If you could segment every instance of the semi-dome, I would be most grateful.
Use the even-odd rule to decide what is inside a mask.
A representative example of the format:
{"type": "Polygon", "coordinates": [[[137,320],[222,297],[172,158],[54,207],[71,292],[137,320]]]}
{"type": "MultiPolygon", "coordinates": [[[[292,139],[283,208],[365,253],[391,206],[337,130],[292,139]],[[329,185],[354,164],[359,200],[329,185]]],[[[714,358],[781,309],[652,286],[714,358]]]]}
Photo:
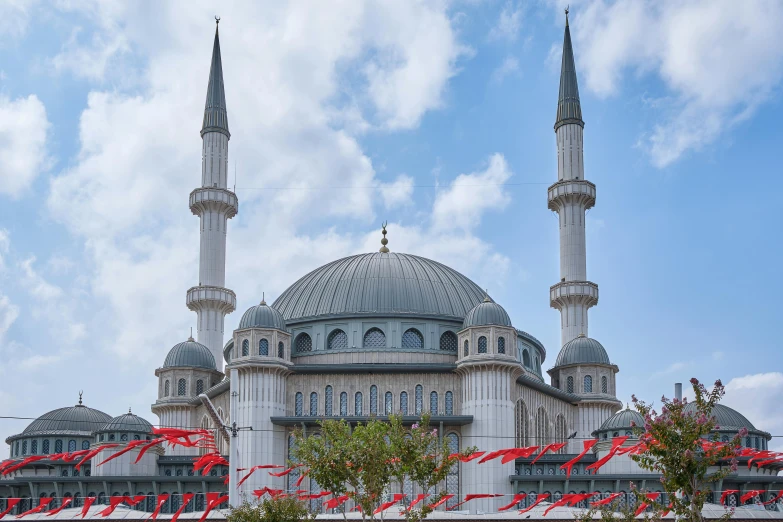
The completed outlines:
{"type": "Polygon", "coordinates": [[[178,367],[189,367],[202,368],[212,370],[216,370],[216,363],[213,355],[207,347],[197,342],[191,337],[186,341],[175,345],[169,352],[164,361],[163,368],[178,367]]]}
{"type": "Polygon", "coordinates": [[[611,417],[604,421],[597,431],[614,431],[631,429],[634,427],[644,427],[645,423],[644,418],[639,412],[627,408],[618,412],[611,417]]]}
{"type": "Polygon", "coordinates": [[[114,432],[125,432],[144,433],[149,434],[152,430],[152,425],[147,420],[133,414],[129,410],[129,412],[114,418],[97,431],[97,433],[114,432]]]}
{"type": "Polygon", "coordinates": [[[596,340],[580,334],[578,337],[566,343],[562,348],[559,353],[555,363],[555,367],[579,364],[599,364],[610,365],[611,363],[607,353],[603,346],[596,340]]]}
{"type": "Polygon", "coordinates": [[[11,437],[7,440],[32,436],[49,435],[64,435],[89,436],[108,422],[112,420],[111,416],[103,412],[83,405],[80,398],[79,405],[61,408],[45,413],[29,424],[21,434],[11,437]]]}
{"type": "Polygon", "coordinates": [[[482,302],[485,293],[477,284],[458,272],[440,263],[424,258],[408,254],[388,252],[377,252],[352,256],[326,264],[301,278],[278,297],[272,306],[282,313],[288,325],[295,322],[322,317],[347,316],[395,315],[400,314],[430,316],[461,321],[470,309],[482,302]]]}
{"type": "Polygon", "coordinates": [[[503,307],[495,302],[491,301],[489,297],[485,297],[483,301],[468,311],[463,322],[463,329],[468,327],[494,325],[511,327],[511,321],[507,313],[503,307]]]}
{"type": "Polygon", "coordinates": [[[260,304],[250,307],[243,315],[240,321],[237,329],[254,328],[268,328],[286,331],[286,322],[281,313],[276,308],[268,306],[266,302],[262,300],[260,304]]]}

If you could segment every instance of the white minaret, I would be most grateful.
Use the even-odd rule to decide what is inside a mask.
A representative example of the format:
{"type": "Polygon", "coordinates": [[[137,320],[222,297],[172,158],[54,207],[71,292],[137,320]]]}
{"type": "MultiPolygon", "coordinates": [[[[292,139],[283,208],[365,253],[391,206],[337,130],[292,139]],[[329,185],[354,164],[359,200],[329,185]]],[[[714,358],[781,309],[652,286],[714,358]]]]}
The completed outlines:
{"type": "Polygon", "coordinates": [[[584,123],[582,119],[570,32],[568,24],[568,13],[566,9],[566,23],[562,59],[559,95],[556,121],[554,127],[556,135],[558,160],[558,181],[548,188],[548,208],[558,213],[560,236],[560,282],[550,287],[550,306],[561,311],[561,346],[581,334],[588,335],[588,309],[598,303],[598,286],[586,279],[585,212],[595,204],[596,189],[594,184],[584,179],[583,146],[583,131],[584,123]]]}
{"type": "Polygon", "coordinates": [[[238,201],[236,195],[227,188],[228,149],[229,133],[218,31],[216,27],[203,124],[201,134],[203,142],[202,153],[202,176],[201,187],[191,191],[189,202],[192,213],[200,218],[199,284],[187,291],[186,303],[189,309],[198,313],[197,332],[198,342],[208,347],[214,356],[218,369],[222,370],[224,316],[236,309],[236,294],[225,287],[225,264],[227,221],[238,213],[238,201]]]}

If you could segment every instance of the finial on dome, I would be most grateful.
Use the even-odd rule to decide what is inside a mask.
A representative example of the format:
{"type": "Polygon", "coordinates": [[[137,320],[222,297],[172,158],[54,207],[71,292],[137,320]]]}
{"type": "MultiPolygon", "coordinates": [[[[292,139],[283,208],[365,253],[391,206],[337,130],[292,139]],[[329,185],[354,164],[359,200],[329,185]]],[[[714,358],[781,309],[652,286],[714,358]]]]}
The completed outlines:
{"type": "Polygon", "coordinates": [[[131,408],[129,405],[128,414],[132,414],[131,408]]]}
{"type": "Polygon", "coordinates": [[[382,246],[379,251],[379,252],[384,253],[388,253],[391,251],[387,248],[388,240],[386,237],[387,231],[386,232],[386,227],[388,224],[388,222],[384,222],[382,225],[382,231],[383,237],[381,241],[382,246]]]}
{"type": "Polygon", "coordinates": [[[264,306],[268,305],[267,304],[265,300],[265,292],[262,292],[262,299],[260,303],[260,305],[264,306]]]}
{"type": "Polygon", "coordinates": [[[566,21],[566,26],[568,26],[568,16],[569,12],[570,4],[566,7],[565,11],[566,21]]]}
{"type": "Polygon", "coordinates": [[[485,296],[483,300],[483,302],[492,302],[491,299],[488,294],[488,289],[485,289],[485,296]]]}
{"type": "MultiPolygon", "coordinates": [[[[216,25],[219,25],[220,19],[220,17],[216,16],[215,17],[216,25]]],[[[567,10],[566,11],[567,13],[567,10]]]]}
{"type": "Polygon", "coordinates": [[[83,396],[83,392],[81,389],[79,392],[79,399],[78,404],[79,406],[83,405],[82,396],[83,396]]]}
{"type": "Polygon", "coordinates": [[[583,338],[587,336],[582,332],[581,331],[578,335],[578,337],[583,338]]]}
{"type": "Polygon", "coordinates": [[[188,339],[188,342],[195,342],[195,341],[192,335],[192,327],[190,327],[190,335],[188,339]]]}

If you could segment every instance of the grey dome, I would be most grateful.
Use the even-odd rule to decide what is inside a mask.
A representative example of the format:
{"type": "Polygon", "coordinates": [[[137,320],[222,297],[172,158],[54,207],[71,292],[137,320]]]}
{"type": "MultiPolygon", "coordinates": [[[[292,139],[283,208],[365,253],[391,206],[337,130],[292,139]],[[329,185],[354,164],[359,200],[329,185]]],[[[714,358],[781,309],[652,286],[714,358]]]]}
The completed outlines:
{"type": "Polygon", "coordinates": [[[237,329],[254,328],[270,328],[286,331],[286,324],[282,314],[276,308],[268,306],[264,300],[258,305],[250,307],[243,315],[240,321],[237,329]]]}
{"type": "Polygon", "coordinates": [[[152,430],[152,425],[144,419],[129,412],[112,419],[105,425],[97,431],[98,433],[109,432],[127,432],[144,433],[149,434],[152,430]]]}
{"type": "Polygon", "coordinates": [[[610,431],[625,430],[633,428],[634,426],[643,428],[645,424],[644,417],[637,411],[629,409],[625,409],[618,412],[604,422],[597,431],[610,431]]]}
{"type": "Polygon", "coordinates": [[[99,429],[113,418],[107,414],[80,404],[79,405],[57,409],[44,414],[29,424],[21,434],[8,438],[10,439],[41,435],[72,435],[91,436],[93,432],[99,429]]]}
{"type": "Polygon", "coordinates": [[[273,307],[280,311],[288,324],[306,319],[332,316],[386,314],[403,314],[433,316],[462,321],[468,311],[483,300],[485,293],[481,288],[465,276],[442,264],[428,259],[408,254],[375,252],[347,257],[327,264],[307,274],[289,288],[273,303],[273,307]]]}
{"type": "MultiPolygon", "coordinates": [[[[712,412],[715,418],[719,430],[723,431],[728,430],[738,430],[744,427],[750,431],[758,431],[752,423],[743,415],[730,407],[720,404],[716,404],[712,412]]],[[[697,403],[691,402],[685,406],[685,412],[697,412],[697,403]]]]}
{"type": "Polygon", "coordinates": [[[230,338],[223,348],[223,353],[224,359],[227,364],[231,362],[231,355],[234,345],[234,343],[233,338],[230,338]]]}
{"type": "Polygon", "coordinates": [[[598,364],[611,365],[607,352],[601,344],[594,339],[584,336],[580,334],[580,336],[566,343],[562,348],[559,353],[554,366],[556,367],[577,364],[598,364]]]}
{"type": "Polygon", "coordinates": [[[176,367],[189,367],[202,368],[212,370],[216,370],[216,363],[212,354],[207,347],[189,338],[188,341],[183,342],[176,345],[170,350],[163,364],[163,368],[176,367]]]}
{"type": "Polygon", "coordinates": [[[462,329],[475,326],[495,325],[511,327],[511,321],[507,313],[503,307],[486,297],[483,301],[470,310],[466,315],[464,319],[462,329]]]}

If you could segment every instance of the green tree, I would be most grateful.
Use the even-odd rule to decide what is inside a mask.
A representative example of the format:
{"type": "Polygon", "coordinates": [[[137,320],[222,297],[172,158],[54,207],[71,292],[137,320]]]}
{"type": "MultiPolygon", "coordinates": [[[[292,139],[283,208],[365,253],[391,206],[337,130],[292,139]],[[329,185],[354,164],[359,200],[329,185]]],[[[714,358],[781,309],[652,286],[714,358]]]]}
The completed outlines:
{"type": "Polygon", "coordinates": [[[237,507],[232,509],[227,517],[227,522],[297,522],[312,519],[312,515],[308,510],[305,503],[293,497],[289,497],[277,496],[279,497],[267,498],[260,503],[251,503],[246,501],[237,507]]]}

